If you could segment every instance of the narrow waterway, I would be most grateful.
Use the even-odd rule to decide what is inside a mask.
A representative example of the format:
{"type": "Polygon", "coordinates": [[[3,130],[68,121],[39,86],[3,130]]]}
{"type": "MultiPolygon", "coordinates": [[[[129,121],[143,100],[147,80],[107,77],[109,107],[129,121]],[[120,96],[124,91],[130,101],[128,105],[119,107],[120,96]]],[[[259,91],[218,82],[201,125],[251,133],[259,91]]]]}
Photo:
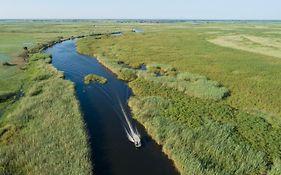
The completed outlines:
{"type": "Polygon", "coordinates": [[[133,125],[137,128],[140,133],[142,141],[142,148],[136,148],[134,144],[128,140],[124,127],[124,118],[119,103],[121,102],[130,118],[130,113],[127,105],[127,101],[132,92],[124,81],[118,80],[114,74],[104,67],[94,58],[78,54],[76,51],[75,41],[71,40],[57,44],[45,51],[53,55],[53,65],[59,70],[64,71],[65,78],[75,83],[76,95],[80,102],[81,108],[87,127],[91,144],[92,158],[94,169],[94,175],[179,175],[174,167],[172,161],[161,151],[161,147],[154,142],[147,134],[143,127],[135,121],[130,119],[133,125]],[[104,85],[93,83],[89,85],[84,85],[84,76],[93,73],[107,78],[108,82],[104,85]]]}

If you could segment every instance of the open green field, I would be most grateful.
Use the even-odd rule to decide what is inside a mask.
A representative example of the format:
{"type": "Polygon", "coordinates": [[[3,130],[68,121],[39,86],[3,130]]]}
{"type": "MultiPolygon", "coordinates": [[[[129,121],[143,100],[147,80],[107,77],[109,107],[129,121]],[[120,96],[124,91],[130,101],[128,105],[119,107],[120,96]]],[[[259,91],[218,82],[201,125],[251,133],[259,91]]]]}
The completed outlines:
{"type": "Polygon", "coordinates": [[[281,88],[281,59],[271,53],[277,53],[281,51],[278,42],[281,38],[281,24],[277,23],[219,23],[199,24],[182,23],[171,25],[167,24],[147,25],[139,26],[146,32],[140,33],[125,32],[123,36],[115,37],[105,36],[101,38],[89,37],[78,41],[78,52],[92,56],[97,56],[98,60],[124,80],[130,81],[130,86],[133,90],[135,95],[129,102],[135,118],[143,124],[155,140],[162,145],[164,150],[174,161],[181,173],[185,175],[194,174],[270,174],[274,175],[281,174],[280,170],[281,154],[281,117],[281,88]],[[241,40],[230,40],[231,44],[215,42],[229,36],[234,36],[238,38],[246,36],[247,41],[241,40]],[[147,70],[140,70],[136,69],[143,63],[147,65],[147,70]]]}

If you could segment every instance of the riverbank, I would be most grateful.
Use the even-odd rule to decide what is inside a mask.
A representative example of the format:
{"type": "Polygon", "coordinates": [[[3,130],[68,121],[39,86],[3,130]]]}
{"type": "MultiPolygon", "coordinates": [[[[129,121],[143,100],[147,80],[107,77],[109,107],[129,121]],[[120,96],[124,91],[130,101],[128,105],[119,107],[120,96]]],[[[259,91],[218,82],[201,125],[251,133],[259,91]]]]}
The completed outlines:
{"type": "MultiPolygon", "coordinates": [[[[196,174],[257,174],[265,173],[272,174],[279,174],[280,160],[280,155],[279,151],[281,140],[280,136],[281,132],[279,119],[273,119],[276,123],[265,119],[262,114],[256,115],[245,112],[227,104],[226,100],[221,100],[215,101],[211,99],[206,99],[182,93],[177,88],[173,88],[150,81],[143,77],[138,77],[135,71],[119,65],[122,63],[127,63],[127,65],[138,63],[143,63],[143,59],[138,59],[134,60],[120,50],[120,41],[131,43],[135,43],[127,38],[135,38],[129,34],[123,38],[104,38],[97,40],[93,38],[86,38],[78,42],[77,48],[80,53],[91,56],[96,56],[98,60],[113,72],[121,79],[130,81],[129,85],[132,89],[135,95],[130,101],[130,105],[135,118],[146,127],[149,134],[161,145],[163,145],[163,151],[175,162],[176,166],[183,175],[196,174]]],[[[145,57],[145,64],[156,63],[149,55],[145,57]]],[[[138,50],[142,50],[146,48],[142,45],[133,49],[138,50]]],[[[136,51],[133,53],[143,58],[143,54],[136,51]]],[[[162,63],[160,59],[157,63],[162,63]]]]}
{"type": "MultiPolygon", "coordinates": [[[[74,84],[69,81],[63,79],[63,73],[56,70],[51,64],[51,56],[39,53],[32,53],[27,63],[23,66],[24,70],[22,73],[24,84],[23,88],[25,95],[18,101],[9,107],[8,111],[6,111],[1,118],[0,127],[0,174],[57,174],[58,172],[61,174],[92,174],[92,166],[90,158],[90,150],[84,121],[80,111],[79,103],[75,96],[74,84]]],[[[58,42],[49,42],[54,44],[58,42]]]]}

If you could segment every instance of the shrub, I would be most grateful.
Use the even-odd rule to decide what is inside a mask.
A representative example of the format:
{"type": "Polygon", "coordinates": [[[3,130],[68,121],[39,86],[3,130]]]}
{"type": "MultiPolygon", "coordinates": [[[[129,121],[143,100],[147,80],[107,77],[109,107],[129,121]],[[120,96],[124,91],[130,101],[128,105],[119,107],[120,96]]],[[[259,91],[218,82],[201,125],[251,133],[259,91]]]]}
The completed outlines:
{"type": "Polygon", "coordinates": [[[115,60],[109,59],[103,57],[99,57],[98,55],[98,59],[101,63],[102,64],[109,69],[118,76],[119,79],[126,81],[132,81],[136,79],[137,78],[137,74],[136,70],[129,68],[128,65],[125,64],[119,60],[115,60]]]}
{"type": "Polygon", "coordinates": [[[49,54],[40,53],[36,53],[32,55],[29,59],[29,61],[33,61],[42,60],[40,59],[45,60],[51,58],[51,55],[49,54]]]}
{"type": "Polygon", "coordinates": [[[136,71],[128,68],[123,68],[121,69],[120,70],[118,75],[118,79],[119,78],[126,81],[132,81],[136,79],[137,78],[136,71]]]}
{"type": "Polygon", "coordinates": [[[84,77],[84,82],[85,84],[89,84],[94,81],[95,82],[99,82],[97,83],[103,84],[107,83],[107,79],[101,76],[94,74],[89,74],[84,77]]]}
{"type": "Polygon", "coordinates": [[[129,66],[133,69],[140,69],[143,64],[144,63],[130,63],[129,66]]]}
{"type": "Polygon", "coordinates": [[[153,73],[159,75],[157,76],[161,76],[168,75],[166,76],[172,75],[176,75],[177,73],[176,69],[173,67],[169,65],[161,64],[148,64],[147,66],[147,70],[149,73],[153,73]]]}
{"type": "Polygon", "coordinates": [[[177,75],[163,75],[162,73],[158,74],[154,72],[148,71],[148,73],[144,71],[139,71],[138,73],[139,77],[145,78],[147,80],[164,85],[168,87],[174,88],[188,95],[206,99],[220,100],[230,95],[230,93],[228,89],[224,87],[221,87],[221,86],[218,82],[210,80],[203,76],[198,75],[185,72],[183,73],[177,73],[177,75]]]}

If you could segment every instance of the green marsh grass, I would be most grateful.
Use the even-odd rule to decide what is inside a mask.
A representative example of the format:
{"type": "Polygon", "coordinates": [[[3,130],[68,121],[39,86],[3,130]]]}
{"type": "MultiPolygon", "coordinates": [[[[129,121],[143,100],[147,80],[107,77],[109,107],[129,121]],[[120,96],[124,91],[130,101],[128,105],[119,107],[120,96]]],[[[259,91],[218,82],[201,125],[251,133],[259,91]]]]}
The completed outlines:
{"type": "Polygon", "coordinates": [[[268,38],[277,41],[280,35],[267,33],[271,31],[280,30],[280,24],[270,25],[272,24],[218,24],[212,23],[212,24],[190,25],[192,24],[160,25],[156,28],[152,27],[145,27],[145,33],[140,34],[126,33],[121,37],[107,37],[97,40],[93,38],[83,39],[78,45],[82,52],[92,56],[96,55],[125,62],[127,64],[134,64],[141,63],[150,64],[159,63],[169,65],[173,67],[178,71],[202,75],[220,83],[231,91],[231,96],[227,99],[227,103],[237,108],[245,110],[249,112],[262,112],[277,116],[281,116],[281,110],[280,106],[281,102],[281,93],[280,89],[281,85],[280,76],[281,60],[277,58],[268,56],[261,54],[249,52],[233,48],[222,47],[208,41],[222,36],[239,35],[255,36],[259,38],[268,38]]]}
{"type": "Polygon", "coordinates": [[[128,33],[119,38],[107,37],[96,40],[91,37],[78,41],[78,49],[81,53],[96,57],[106,66],[119,76],[120,68],[119,62],[128,65],[146,63],[148,71],[135,70],[138,77],[128,84],[133,89],[134,95],[129,102],[134,118],[144,125],[148,132],[159,144],[163,145],[163,151],[174,161],[176,166],[183,175],[196,174],[208,175],[223,174],[280,174],[281,142],[280,107],[280,83],[279,78],[281,61],[275,58],[225,47],[220,47],[209,42],[210,39],[233,32],[254,35],[269,35],[264,33],[273,26],[233,24],[210,24],[198,25],[181,24],[173,26],[166,25],[156,28],[146,28],[145,33],[136,35],[128,33]],[[205,93],[213,94],[213,98],[204,98],[205,93]],[[195,96],[196,92],[202,93],[203,96],[195,96]],[[224,100],[213,100],[223,98],[229,96],[224,100]]]}
{"type": "Polygon", "coordinates": [[[158,65],[153,64],[155,65],[147,65],[148,69],[148,71],[139,71],[139,76],[156,83],[159,83],[168,87],[174,88],[188,95],[201,98],[217,100],[220,100],[229,96],[230,94],[229,90],[217,82],[215,81],[209,80],[207,77],[186,72],[177,72],[176,69],[170,66],[166,65],[158,65]]]}
{"type": "Polygon", "coordinates": [[[186,96],[174,90],[140,78],[130,83],[130,87],[134,90],[135,96],[130,99],[129,104],[136,119],[142,123],[157,142],[163,146],[163,150],[175,162],[176,166],[183,175],[196,174],[208,175],[219,174],[260,174],[266,172],[278,173],[280,156],[281,130],[280,126],[272,128],[273,124],[268,122],[261,117],[245,113],[229,106],[221,102],[215,102],[208,100],[202,100],[197,98],[186,96]]]}
{"type": "MultiPolygon", "coordinates": [[[[169,65],[161,64],[155,64],[157,63],[147,65],[147,70],[141,70],[135,69],[140,67],[142,63],[135,63],[139,66],[131,67],[130,65],[126,64],[122,61],[117,60],[108,58],[95,54],[94,55],[100,62],[108,68],[114,73],[119,77],[117,78],[127,81],[133,81],[138,77],[142,77],[147,80],[162,84],[163,85],[174,88],[180,91],[185,92],[185,94],[201,98],[211,99],[216,100],[220,100],[229,96],[230,95],[230,91],[217,82],[210,80],[206,77],[186,72],[179,72],[173,67],[169,65]]],[[[79,52],[85,54],[89,54],[84,46],[88,44],[87,39],[83,39],[85,40],[80,41],[77,48],[79,52]]]]}
{"type": "Polygon", "coordinates": [[[0,124],[0,174],[57,174],[58,172],[61,174],[92,174],[92,167],[90,159],[90,151],[88,145],[88,140],[84,122],[79,108],[79,104],[75,97],[74,86],[71,82],[61,79],[61,73],[59,72],[44,60],[48,59],[48,55],[42,54],[34,54],[29,60],[25,73],[25,84],[24,89],[27,95],[23,97],[2,117],[0,124]]]}

